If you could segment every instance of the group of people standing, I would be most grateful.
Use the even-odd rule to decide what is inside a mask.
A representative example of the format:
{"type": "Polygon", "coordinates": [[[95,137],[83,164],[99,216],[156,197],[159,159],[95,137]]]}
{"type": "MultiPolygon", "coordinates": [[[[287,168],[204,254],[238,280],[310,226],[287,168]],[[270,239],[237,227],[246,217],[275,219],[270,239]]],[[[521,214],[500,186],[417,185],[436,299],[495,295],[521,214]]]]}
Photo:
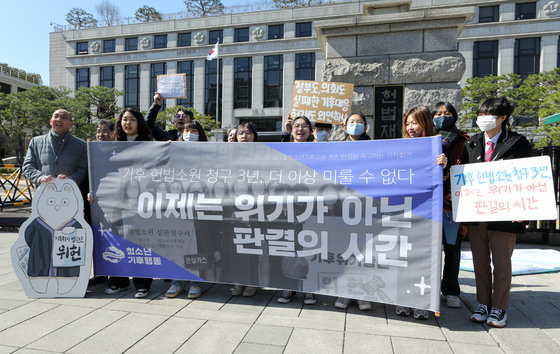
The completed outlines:
{"type": "MultiPolygon", "coordinates": [[[[451,218],[451,193],[449,169],[452,165],[519,158],[530,156],[532,147],[523,136],[511,131],[508,121],[514,108],[506,98],[490,98],[478,106],[477,124],[481,132],[471,137],[457,128],[458,113],[450,103],[439,102],[431,110],[424,106],[415,107],[407,111],[403,118],[402,138],[413,138],[442,135],[443,152],[434,162],[444,168],[444,218],[451,218]]],[[[443,235],[443,247],[445,258],[441,290],[449,307],[458,308],[461,304],[458,278],[462,238],[467,234],[471,243],[475,272],[478,307],[471,317],[472,321],[485,322],[498,328],[506,325],[511,281],[511,257],[515,243],[515,235],[523,230],[523,222],[480,222],[460,226],[457,235],[443,235]]],[[[73,125],[71,114],[64,110],[58,110],[53,113],[50,123],[52,128],[48,134],[32,139],[23,166],[24,174],[37,186],[54,178],[71,178],[79,185],[85,185],[87,174],[86,143],[72,136],[68,131],[73,125]]],[[[153,104],[145,117],[135,108],[126,108],[119,115],[116,122],[102,121],[98,123],[95,137],[97,141],[182,141],[189,142],[208,141],[204,129],[189,110],[182,108],[178,109],[174,118],[175,128],[167,131],[156,127],[155,120],[164,100],[156,91],[153,104]]],[[[328,142],[333,127],[329,124],[313,123],[306,117],[288,117],[281,140],[287,142],[328,142]]],[[[367,130],[367,122],[363,114],[353,113],[345,120],[343,127],[347,141],[371,140],[367,130]]],[[[227,142],[259,142],[256,124],[244,123],[228,131],[227,142]]],[[[110,277],[104,293],[113,294],[130,287],[129,279],[125,277],[110,277]]],[[[133,278],[137,299],[148,296],[152,278],[133,278]]],[[[173,279],[165,296],[174,298],[186,290],[186,281],[173,279]]],[[[396,314],[406,316],[413,314],[416,319],[428,319],[428,311],[397,306],[396,314]]],[[[234,284],[231,295],[253,296],[257,291],[257,287],[234,284]]],[[[198,298],[201,294],[201,286],[191,281],[187,295],[190,299],[198,298]]],[[[286,290],[277,299],[279,303],[287,303],[293,299],[297,292],[286,290]]],[[[353,300],[345,298],[337,298],[334,307],[346,309],[353,300]]],[[[313,293],[304,293],[304,304],[311,305],[317,302],[313,293]]],[[[372,309],[372,303],[361,300],[356,300],[360,310],[372,309]]],[[[93,196],[87,197],[92,202],[93,196]]]]}

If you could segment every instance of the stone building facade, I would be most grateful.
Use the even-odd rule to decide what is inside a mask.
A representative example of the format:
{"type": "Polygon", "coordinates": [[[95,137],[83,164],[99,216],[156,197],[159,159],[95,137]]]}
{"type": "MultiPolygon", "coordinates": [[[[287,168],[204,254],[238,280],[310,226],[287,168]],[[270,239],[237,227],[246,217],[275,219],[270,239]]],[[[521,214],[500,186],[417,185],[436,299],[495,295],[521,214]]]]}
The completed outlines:
{"type": "MultiPolygon", "coordinates": [[[[254,121],[265,134],[278,134],[290,107],[294,79],[303,79],[346,82],[355,83],[353,110],[363,113],[372,124],[380,118],[375,106],[376,87],[403,86],[403,98],[398,104],[401,112],[416,105],[431,105],[441,100],[450,101],[460,109],[460,87],[468,77],[485,74],[480,68],[488,63],[480,55],[481,41],[497,40],[497,73],[515,72],[519,65],[511,64],[516,60],[523,66],[526,61],[515,57],[516,44],[518,39],[539,37],[539,67],[531,70],[546,70],[557,65],[558,40],[560,24],[556,5],[560,0],[543,0],[535,2],[535,19],[514,19],[519,6],[517,1],[459,0],[349,0],[345,2],[302,8],[284,9],[196,18],[178,19],[156,22],[54,32],[50,34],[50,85],[76,89],[81,86],[103,85],[127,91],[119,102],[119,106],[134,105],[145,111],[151,103],[154,89],[154,77],[158,74],[186,73],[189,89],[186,100],[167,100],[168,107],[177,104],[194,107],[197,111],[215,116],[216,60],[207,63],[206,57],[219,36],[221,69],[220,120],[224,129],[244,121],[254,121]],[[498,21],[479,23],[488,20],[488,7],[498,10],[498,21]]],[[[399,122],[395,121],[395,129],[400,130],[399,122]]]]}

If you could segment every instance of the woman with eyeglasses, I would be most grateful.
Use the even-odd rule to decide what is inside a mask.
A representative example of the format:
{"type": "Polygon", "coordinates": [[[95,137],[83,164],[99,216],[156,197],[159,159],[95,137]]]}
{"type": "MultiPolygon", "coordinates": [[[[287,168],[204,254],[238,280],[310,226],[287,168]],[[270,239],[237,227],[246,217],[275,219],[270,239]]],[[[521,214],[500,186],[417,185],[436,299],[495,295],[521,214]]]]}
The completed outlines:
{"type": "MultiPolygon", "coordinates": [[[[235,137],[236,142],[258,142],[258,133],[255,124],[249,122],[239,124],[236,130],[235,137]]],[[[237,296],[242,295],[245,297],[250,297],[255,295],[259,287],[246,286],[239,284],[234,284],[233,288],[231,291],[232,296],[237,296]]]]}
{"type": "MultiPolygon", "coordinates": [[[[312,125],[310,121],[307,117],[303,116],[299,116],[292,120],[291,121],[291,117],[288,117],[288,121],[290,124],[291,132],[290,136],[289,141],[298,143],[303,142],[314,142],[314,136],[312,133],[312,125]]],[[[283,290],[277,300],[278,303],[284,304],[290,302],[295,296],[297,292],[289,290],[283,290]]],[[[304,304],[308,305],[312,305],[316,303],[316,296],[312,293],[304,293],[304,304]]]]}

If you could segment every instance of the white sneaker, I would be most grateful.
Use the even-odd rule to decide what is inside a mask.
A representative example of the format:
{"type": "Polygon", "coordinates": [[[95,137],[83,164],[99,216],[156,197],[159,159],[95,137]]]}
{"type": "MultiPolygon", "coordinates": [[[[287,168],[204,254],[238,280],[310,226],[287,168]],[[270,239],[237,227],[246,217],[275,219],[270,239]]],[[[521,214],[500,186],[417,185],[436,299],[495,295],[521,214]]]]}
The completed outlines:
{"type": "Polygon", "coordinates": [[[242,294],[245,297],[250,297],[254,296],[259,288],[258,287],[254,287],[246,286],[242,294]]]}
{"type": "Polygon", "coordinates": [[[470,316],[472,321],[482,323],[487,321],[489,313],[488,312],[488,308],[486,305],[482,304],[478,304],[478,306],[474,313],[470,316]]]}
{"type": "Polygon", "coordinates": [[[460,300],[459,296],[451,295],[447,295],[446,298],[446,303],[448,307],[453,308],[460,308],[461,304],[461,300],[460,300]]]}
{"type": "Polygon", "coordinates": [[[368,301],[362,300],[357,300],[357,302],[359,309],[363,311],[367,311],[372,309],[372,303],[368,301]]]}
{"type": "Polygon", "coordinates": [[[351,301],[351,299],[347,298],[339,297],[335,302],[335,308],[343,309],[347,309],[347,308],[351,301]]]}
{"type": "Polygon", "coordinates": [[[305,293],[304,296],[304,304],[307,305],[314,305],[316,302],[316,297],[311,293],[305,293]]]}
{"type": "Polygon", "coordinates": [[[492,307],[492,308],[489,315],[487,319],[487,324],[496,327],[500,328],[505,327],[507,321],[507,317],[506,312],[507,311],[498,309],[499,308],[492,307]]]}

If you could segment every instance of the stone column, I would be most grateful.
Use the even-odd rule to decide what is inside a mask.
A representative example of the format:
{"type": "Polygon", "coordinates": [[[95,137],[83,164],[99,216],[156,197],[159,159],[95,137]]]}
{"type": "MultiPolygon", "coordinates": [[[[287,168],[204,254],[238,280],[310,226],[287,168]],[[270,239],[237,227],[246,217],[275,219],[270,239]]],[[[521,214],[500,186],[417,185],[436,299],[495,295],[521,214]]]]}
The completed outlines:
{"type": "Polygon", "coordinates": [[[541,56],[540,71],[543,72],[552,70],[557,67],[557,61],[558,45],[559,37],[556,35],[552,36],[545,36],[541,37],[541,56]]]}
{"type": "Polygon", "coordinates": [[[100,84],[100,66],[90,67],[90,87],[96,86],[100,84]]]}
{"type": "MultiPolygon", "coordinates": [[[[171,61],[166,63],[167,70],[167,74],[176,74],[177,72],[177,62],[175,61],[171,61]]],[[[167,108],[172,107],[176,105],[176,99],[172,98],[174,99],[168,99],[166,103],[166,106],[167,108]]],[[[177,36],[175,33],[175,41],[177,36]]],[[[168,46],[169,44],[169,36],[168,38],[168,46]]]]}
{"type": "Polygon", "coordinates": [[[139,103],[139,110],[148,110],[153,100],[150,96],[150,81],[151,77],[150,68],[150,63],[144,63],[140,65],[140,80],[139,103]]]}
{"type": "Polygon", "coordinates": [[[473,55],[474,41],[471,40],[467,41],[460,41],[458,49],[463,56],[465,60],[466,68],[465,66],[465,71],[460,82],[460,86],[464,86],[467,79],[472,77],[473,69],[473,55]]]}
{"type": "MultiPolygon", "coordinates": [[[[122,65],[115,65],[114,67],[115,83],[115,89],[118,90],[124,91],[125,90],[125,86],[124,71],[125,66],[121,64],[122,65]]],[[[124,107],[124,94],[121,96],[117,97],[117,105],[121,107],[124,107]]]]}
{"type": "Polygon", "coordinates": [[[516,39],[512,38],[499,39],[498,50],[498,70],[497,74],[501,75],[515,72],[514,71],[514,54],[515,40],[516,39]]]}
{"type": "Polygon", "coordinates": [[[193,81],[193,103],[195,110],[200,113],[204,113],[205,77],[205,59],[198,59],[193,61],[193,70],[194,74],[193,81]]]}
{"type": "Polygon", "coordinates": [[[264,56],[253,56],[252,59],[252,97],[252,106],[251,106],[253,110],[258,110],[262,112],[263,107],[264,95],[264,56]]]}
{"type": "Polygon", "coordinates": [[[284,64],[283,73],[283,106],[282,104],[284,114],[283,119],[287,117],[291,106],[291,102],[293,90],[293,86],[295,78],[295,53],[287,53],[283,55],[283,66],[284,64]]]}
{"type": "Polygon", "coordinates": [[[227,57],[222,59],[223,66],[222,77],[222,100],[220,103],[220,110],[222,113],[222,127],[230,127],[233,123],[233,101],[234,79],[234,69],[233,67],[234,61],[232,57],[227,57]]]}

